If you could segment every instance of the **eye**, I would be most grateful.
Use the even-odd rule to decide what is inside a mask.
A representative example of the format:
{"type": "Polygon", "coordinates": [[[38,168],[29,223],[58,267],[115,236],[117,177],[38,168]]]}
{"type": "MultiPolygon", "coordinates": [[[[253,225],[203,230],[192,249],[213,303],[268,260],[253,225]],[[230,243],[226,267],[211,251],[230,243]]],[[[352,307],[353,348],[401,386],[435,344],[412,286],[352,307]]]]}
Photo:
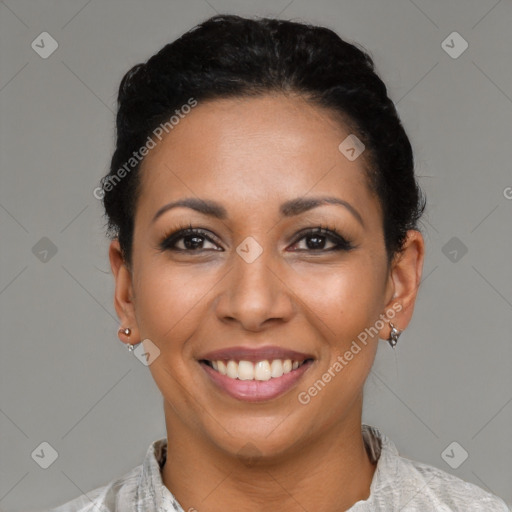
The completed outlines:
{"type": "Polygon", "coordinates": [[[326,252],[343,250],[348,251],[354,248],[354,246],[333,228],[328,228],[318,227],[302,233],[302,237],[298,238],[294,245],[296,245],[303,240],[306,240],[305,249],[300,248],[295,250],[311,252],[320,251],[326,252]],[[331,244],[331,247],[325,248],[326,244],[331,244]]]}
{"type": "MultiPolygon", "coordinates": [[[[214,241],[207,231],[197,228],[190,227],[182,227],[165,236],[159,246],[161,251],[169,250],[179,252],[199,252],[205,250],[209,250],[224,251],[214,241]],[[204,246],[209,243],[214,245],[213,249],[204,246]]],[[[315,252],[319,251],[324,252],[345,250],[343,251],[349,251],[355,247],[333,228],[325,228],[320,226],[316,228],[307,230],[302,232],[300,237],[295,240],[294,247],[301,244],[298,243],[305,239],[305,248],[296,248],[291,250],[298,251],[315,252]],[[331,246],[326,248],[326,244],[331,246]]]]}
{"type": "MultiPolygon", "coordinates": [[[[190,227],[183,229],[179,229],[170,234],[165,236],[163,241],[159,245],[162,251],[168,250],[177,251],[189,251],[198,252],[202,250],[207,250],[208,248],[203,246],[206,243],[211,243],[216,245],[210,237],[203,230],[190,227]]],[[[216,250],[223,250],[217,248],[216,250]]]]}

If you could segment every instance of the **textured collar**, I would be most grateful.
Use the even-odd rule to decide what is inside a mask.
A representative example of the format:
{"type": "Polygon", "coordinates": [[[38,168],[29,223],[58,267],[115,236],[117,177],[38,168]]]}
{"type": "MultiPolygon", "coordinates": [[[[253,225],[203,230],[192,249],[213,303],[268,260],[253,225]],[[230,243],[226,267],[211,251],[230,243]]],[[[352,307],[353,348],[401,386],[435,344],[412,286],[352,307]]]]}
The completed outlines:
{"type": "MultiPolygon", "coordinates": [[[[438,468],[400,456],[393,442],[375,427],[363,424],[361,428],[365,446],[371,460],[377,463],[370,487],[370,494],[367,499],[357,501],[345,512],[450,512],[456,510],[470,510],[474,512],[510,512],[510,509],[502,499],[478,487],[438,468]]],[[[134,510],[138,512],[185,512],[169,490],[163,485],[162,472],[167,456],[167,439],[163,438],[153,442],[149,447],[143,463],[123,476],[72,501],[48,512],[123,512],[134,510]]]]}

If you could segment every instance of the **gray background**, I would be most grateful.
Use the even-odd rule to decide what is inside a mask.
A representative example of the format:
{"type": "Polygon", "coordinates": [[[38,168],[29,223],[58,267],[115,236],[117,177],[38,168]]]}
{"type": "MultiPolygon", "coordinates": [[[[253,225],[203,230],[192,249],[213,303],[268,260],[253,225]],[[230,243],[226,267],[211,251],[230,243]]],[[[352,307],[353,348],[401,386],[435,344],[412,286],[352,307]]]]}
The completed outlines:
{"type": "MultiPolygon", "coordinates": [[[[512,5],[510,1],[357,0],[309,2],[305,0],[239,1],[232,0],[148,1],[107,0],[40,1],[8,0],[0,2],[1,27],[0,82],[1,143],[0,231],[1,247],[0,295],[2,348],[0,363],[0,509],[18,511],[56,505],[103,484],[141,463],[151,441],[166,436],[161,397],[147,369],[116,339],[117,321],[100,203],[91,193],[107,169],[113,145],[116,91],[121,77],[133,64],[144,60],[190,27],[217,12],[277,16],[327,25],[349,40],[359,42],[371,53],[404,122],[414,148],[418,175],[430,202],[422,226],[428,247],[422,284],[413,320],[394,352],[383,340],[366,386],[364,422],[380,427],[397,445],[401,455],[430,464],[487,489],[512,504],[512,445],[509,440],[512,424],[512,264],[512,183],[511,160],[512,107],[512,5]],[[42,469],[31,455],[45,440],[59,453],[49,469],[42,469]],[[458,58],[451,58],[441,43],[455,30],[470,44],[458,58]],[[30,45],[45,30],[60,46],[45,60],[30,45]],[[470,456],[455,469],[440,456],[454,440],[459,444],[449,453],[454,466],[466,450],[470,456]]],[[[460,50],[460,40],[446,43],[460,50]]]]}

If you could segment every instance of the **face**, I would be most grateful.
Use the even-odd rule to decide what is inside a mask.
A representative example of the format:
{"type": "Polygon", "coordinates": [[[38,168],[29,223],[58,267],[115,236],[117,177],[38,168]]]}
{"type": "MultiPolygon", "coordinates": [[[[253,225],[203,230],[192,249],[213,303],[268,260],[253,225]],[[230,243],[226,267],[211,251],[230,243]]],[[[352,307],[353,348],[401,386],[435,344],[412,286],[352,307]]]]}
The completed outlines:
{"type": "Polygon", "coordinates": [[[369,188],[364,168],[364,154],[350,162],[337,147],[351,132],[329,112],[298,98],[270,95],[251,99],[222,99],[199,104],[146,156],[141,169],[142,182],[136,210],[131,269],[123,265],[117,242],[112,243],[110,257],[116,280],[116,308],[123,324],[132,328],[131,343],[147,340],[161,352],[148,367],[164,398],[168,432],[185,432],[198,443],[235,455],[249,440],[261,454],[284,454],[343,426],[360,424],[363,385],[372,365],[379,338],[389,337],[389,319],[402,330],[409,321],[422,270],[422,236],[412,231],[402,258],[388,266],[379,201],[369,188]]]}

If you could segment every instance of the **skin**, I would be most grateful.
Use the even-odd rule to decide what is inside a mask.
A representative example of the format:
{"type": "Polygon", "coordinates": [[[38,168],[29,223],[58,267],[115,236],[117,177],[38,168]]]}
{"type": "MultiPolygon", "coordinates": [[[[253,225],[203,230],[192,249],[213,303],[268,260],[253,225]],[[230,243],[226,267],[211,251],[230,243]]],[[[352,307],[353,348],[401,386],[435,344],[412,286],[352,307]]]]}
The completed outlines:
{"type": "MultiPolygon", "coordinates": [[[[131,327],[131,336],[119,335],[126,344],[150,339],[161,351],[149,368],[163,396],[169,452],[162,479],[186,511],[192,507],[202,512],[233,510],[258,511],[278,506],[280,511],[343,511],[359,500],[367,500],[376,466],[368,459],[361,433],[363,386],[373,363],[379,339],[388,339],[391,328],[387,323],[306,406],[297,401],[298,392],[307,391],[350,347],[353,340],[394,305],[402,308],[391,321],[402,331],[410,322],[421,277],[424,257],[424,240],[418,231],[410,230],[403,250],[388,266],[379,201],[366,183],[364,154],[350,162],[337,148],[350,132],[332,112],[316,106],[298,96],[267,95],[255,98],[216,100],[198,104],[143,160],[142,185],[137,204],[131,267],[123,260],[117,239],[111,243],[109,256],[116,283],[114,304],[123,327],[131,327]],[[196,358],[212,350],[241,345],[253,347],[275,345],[314,355],[314,362],[295,387],[276,399],[254,404],[234,399],[215,387],[196,358]],[[159,244],[180,222],[204,229],[214,242],[200,237],[198,247],[182,253],[159,249],[159,244]],[[335,196],[349,203],[361,215],[362,225],[347,207],[329,203],[292,217],[280,216],[279,207],[285,200],[319,195],[335,196]],[[169,210],[152,222],[154,215],[164,204],[189,196],[221,202],[228,216],[222,220],[182,207],[169,210]],[[332,226],[355,246],[352,250],[328,251],[336,243],[328,238],[315,239],[316,235],[298,238],[301,229],[332,226]],[[264,252],[249,264],[235,250],[248,237],[254,237],[264,252]]],[[[176,246],[184,249],[183,237],[176,246]]]]}

